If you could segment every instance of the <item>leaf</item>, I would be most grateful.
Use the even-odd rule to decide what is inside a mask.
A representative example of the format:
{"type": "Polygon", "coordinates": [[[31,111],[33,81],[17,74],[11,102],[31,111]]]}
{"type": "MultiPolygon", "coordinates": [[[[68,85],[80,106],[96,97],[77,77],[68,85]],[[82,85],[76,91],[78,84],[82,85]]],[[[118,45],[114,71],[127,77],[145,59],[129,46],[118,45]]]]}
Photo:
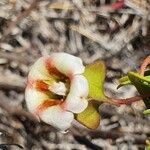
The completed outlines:
{"type": "Polygon", "coordinates": [[[125,76],[119,79],[119,84],[117,88],[118,89],[123,86],[128,85],[132,84],[131,83],[131,82],[128,77],[129,76],[125,76]]]}
{"type": "MultiPolygon", "coordinates": [[[[150,94],[150,76],[145,76],[147,77],[140,76],[138,73],[130,72],[129,71],[128,76],[131,82],[136,88],[141,95],[143,95],[150,94]]],[[[144,98],[143,96],[143,100],[145,104],[148,109],[150,108],[150,98],[144,98]]]]}
{"type": "MultiPolygon", "coordinates": [[[[128,76],[125,76],[119,79],[119,84],[117,88],[118,89],[123,86],[127,85],[131,85],[131,82],[128,76]]],[[[150,70],[147,70],[147,72],[146,70],[144,74],[146,79],[147,79],[149,80],[145,80],[149,82],[150,78],[150,70]]]]}
{"type": "Polygon", "coordinates": [[[146,145],[145,150],[150,150],[150,145],[148,146],[147,147],[146,145]]]}
{"type": "MultiPolygon", "coordinates": [[[[88,81],[89,87],[89,93],[88,97],[94,99],[95,101],[99,101],[101,102],[106,100],[107,99],[104,93],[103,84],[104,84],[105,74],[105,66],[103,62],[102,61],[98,61],[94,63],[86,66],[85,71],[83,75],[85,76],[88,81]]],[[[79,122],[85,126],[90,129],[95,129],[99,126],[100,122],[100,115],[98,111],[98,110],[100,103],[94,103],[94,101],[89,101],[88,107],[82,112],[79,114],[77,114],[75,119],[79,122]]]]}
{"type": "Polygon", "coordinates": [[[145,115],[149,115],[150,113],[150,109],[148,109],[143,112],[145,115]]]}
{"type": "Polygon", "coordinates": [[[88,81],[89,85],[89,93],[88,97],[92,98],[99,101],[104,101],[105,98],[106,100],[106,96],[105,96],[103,87],[105,76],[105,69],[106,71],[104,63],[102,61],[98,61],[92,64],[87,65],[85,69],[85,71],[83,75],[85,76],[88,81]]]}
{"type": "Polygon", "coordinates": [[[88,107],[81,113],[76,115],[75,119],[83,125],[90,129],[94,129],[98,128],[98,127],[100,123],[100,115],[98,111],[98,107],[100,106],[94,103],[91,102],[93,101],[90,101],[88,107]]]}
{"type": "Polygon", "coordinates": [[[146,140],[146,145],[145,150],[150,150],[150,141],[148,140],[146,140]]]}

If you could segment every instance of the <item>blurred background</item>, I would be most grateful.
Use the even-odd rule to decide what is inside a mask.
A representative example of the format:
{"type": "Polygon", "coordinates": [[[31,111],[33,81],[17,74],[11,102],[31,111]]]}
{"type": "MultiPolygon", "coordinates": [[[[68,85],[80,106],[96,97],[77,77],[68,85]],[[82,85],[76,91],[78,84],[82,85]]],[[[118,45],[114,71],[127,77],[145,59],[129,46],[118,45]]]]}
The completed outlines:
{"type": "Polygon", "coordinates": [[[25,112],[21,112],[17,109],[27,110],[24,99],[24,91],[29,68],[40,56],[49,54],[52,52],[66,52],[82,58],[85,65],[93,62],[97,60],[104,60],[107,67],[107,73],[105,87],[105,91],[108,96],[119,98],[125,98],[133,96],[136,94],[134,87],[124,87],[118,90],[116,89],[118,84],[117,80],[129,71],[137,71],[143,59],[150,54],[150,1],[148,0],[59,0],[0,0],[0,149],[9,150],[9,149],[42,150],[143,150],[145,146],[145,141],[149,139],[150,135],[150,118],[142,113],[145,107],[142,101],[134,103],[130,106],[124,106],[118,107],[107,105],[101,105],[99,110],[101,115],[101,124],[95,132],[87,129],[75,122],[70,130],[66,133],[61,133],[49,126],[43,123],[37,123],[29,116],[25,115],[25,112]]]}

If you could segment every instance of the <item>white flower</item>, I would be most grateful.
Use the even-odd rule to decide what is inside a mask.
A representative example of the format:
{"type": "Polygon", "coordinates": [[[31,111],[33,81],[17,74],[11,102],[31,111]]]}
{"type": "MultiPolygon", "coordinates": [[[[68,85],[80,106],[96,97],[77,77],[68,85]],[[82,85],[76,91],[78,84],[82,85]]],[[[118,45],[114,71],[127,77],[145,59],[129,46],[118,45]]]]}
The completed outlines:
{"type": "Polygon", "coordinates": [[[83,75],[85,67],[84,67],[81,59],[66,53],[54,53],[50,55],[42,57],[33,64],[35,65],[32,66],[28,76],[28,81],[25,93],[25,97],[28,109],[40,119],[45,122],[63,131],[69,128],[74,118],[74,113],[79,113],[85,110],[88,104],[87,98],[88,94],[88,83],[86,79],[83,75]]]}

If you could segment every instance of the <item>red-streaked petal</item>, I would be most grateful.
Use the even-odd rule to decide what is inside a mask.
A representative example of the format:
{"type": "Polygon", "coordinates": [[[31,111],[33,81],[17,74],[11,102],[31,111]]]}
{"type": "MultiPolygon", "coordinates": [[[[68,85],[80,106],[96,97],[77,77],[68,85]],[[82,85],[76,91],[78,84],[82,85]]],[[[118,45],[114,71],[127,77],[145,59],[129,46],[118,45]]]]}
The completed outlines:
{"type": "MultiPolygon", "coordinates": [[[[45,60],[44,62],[45,58],[43,57],[40,58],[31,66],[28,77],[35,80],[48,80],[50,77],[49,73],[45,65],[45,60]]],[[[50,57],[49,58],[50,60],[50,57]]]]}
{"type": "Polygon", "coordinates": [[[60,105],[64,102],[63,101],[54,99],[49,99],[48,100],[44,100],[44,101],[42,104],[38,105],[37,109],[36,107],[36,111],[35,114],[39,115],[48,108],[53,106],[56,105],[60,105]]]}
{"type": "Polygon", "coordinates": [[[58,70],[55,65],[53,57],[51,55],[49,56],[44,57],[44,61],[46,69],[51,77],[52,76],[53,76],[60,79],[66,79],[66,76],[62,73],[59,71],[58,70]]]}
{"type": "Polygon", "coordinates": [[[34,80],[30,78],[28,78],[27,85],[27,87],[25,88],[30,89],[37,89],[35,90],[40,91],[43,92],[41,91],[45,92],[49,91],[48,86],[43,80],[34,80]]]}
{"type": "Polygon", "coordinates": [[[26,103],[29,110],[33,113],[37,110],[35,109],[45,101],[43,100],[49,99],[49,96],[43,92],[38,91],[35,89],[26,89],[25,94],[26,103]]]}
{"type": "Polygon", "coordinates": [[[54,66],[62,73],[66,75],[68,77],[78,74],[82,74],[83,73],[85,68],[83,64],[81,59],[72,55],[65,53],[54,53],[50,56],[52,57],[54,66]]]}

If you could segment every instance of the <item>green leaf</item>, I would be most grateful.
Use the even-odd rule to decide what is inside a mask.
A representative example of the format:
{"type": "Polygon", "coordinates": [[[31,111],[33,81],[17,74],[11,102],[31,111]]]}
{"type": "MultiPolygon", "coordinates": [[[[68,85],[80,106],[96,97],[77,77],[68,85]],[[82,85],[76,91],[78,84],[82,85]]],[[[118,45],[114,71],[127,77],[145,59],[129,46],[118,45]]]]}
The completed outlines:
{"type": "Polygon", "coordinates": [[[105,66],[103,62],[102,61],[98,61],[94,63],[86,66],[85,71],[83,75],[85,76],[88,81],[89,87],[89,93],[88,97],[95,100],[95,102],[93,101],[89,101],[88,107],[81,113],[80,114],[76,114],[75,119],[79,122],[85,126],[90,129],[95,129],[99,126],[100,122],[100,115],[98,111],[99,105],[102,103],[98,103],[105,101],[107,99],[104,93],[103,84],[104,84],[105,74],[105,66]],[[97,104],[96,101],[99,101],[97,104]]]}
{"type": "Polygon", "coordinates": [[[104,63],[102,61],[98,61],[92,64],[87,65],[85,69],[85,71],[83,75],[85,76],[88,81],[89,85],[89,93],[88,97],[92,98],[99,101],[104,101],[106,99],[106,95],[105,97],[103,86],[105,77],[105,69],[106,71],[104,63]]]}
{"type": "Polygon", "coordinates": [[[119,84],[117,88],[118,89],[123,86],[128,85],[132,84],[131,83],[131,82],[128,77],[129,76],[125,76],[119,79],[119,84]]]}
{"type": "Polygon", "coordinates": [[[143,112],[145,115],[149,115],[150,113],[150,109],[148,109],[143,112]]]}
{"type": "Polygon", "coordinates": [[[146,146],[145,149],[146,150],[150,150],[150,146],[146,146]]]}
{"type": "MultiPolygon", "coordinates": [[[[130,72],[129,71],[128,76],[131,82],[136,88],[141,95],[143,95],[150,94],[150,76],[145,76],[147,77],[140,76],[138,73],[130,72]]],[[[148,109],[150,108],[150,98],[144,98],[143,96],[143,100],[145,104],[148,109]]]]}
{"type": "MultiPolygon", "coordinates": [[[[128,76],[125,76],[123,77],[118,80],[119,82],[119,84],[117,88],[118,89],[123,86],[127,85],[131,85],[131,82],[128,76]]],[[[145,74],[145,78],[148,80],[145,80],[149,82],[150,78],[150,70],[146,70],[148,71],[145,71],[144,76],[145,74]]]]}
{"type": "Polygon", "coordinates": [[[76,115],[75,119],[83,125],[90,129],[94,129],[93,130],[97,128],[98,128],[98,127],[100,123],[100,115],[98,111],[98,109],[99,105],[94,103],[91,101],[90,100],[88,107],[81,113],[76,115]]]}
{"type": "Polygon", "coordinates": [[[150,150],[150,141],[148,140],[146,140],[146,145],[145,150],[150,150]]]}

